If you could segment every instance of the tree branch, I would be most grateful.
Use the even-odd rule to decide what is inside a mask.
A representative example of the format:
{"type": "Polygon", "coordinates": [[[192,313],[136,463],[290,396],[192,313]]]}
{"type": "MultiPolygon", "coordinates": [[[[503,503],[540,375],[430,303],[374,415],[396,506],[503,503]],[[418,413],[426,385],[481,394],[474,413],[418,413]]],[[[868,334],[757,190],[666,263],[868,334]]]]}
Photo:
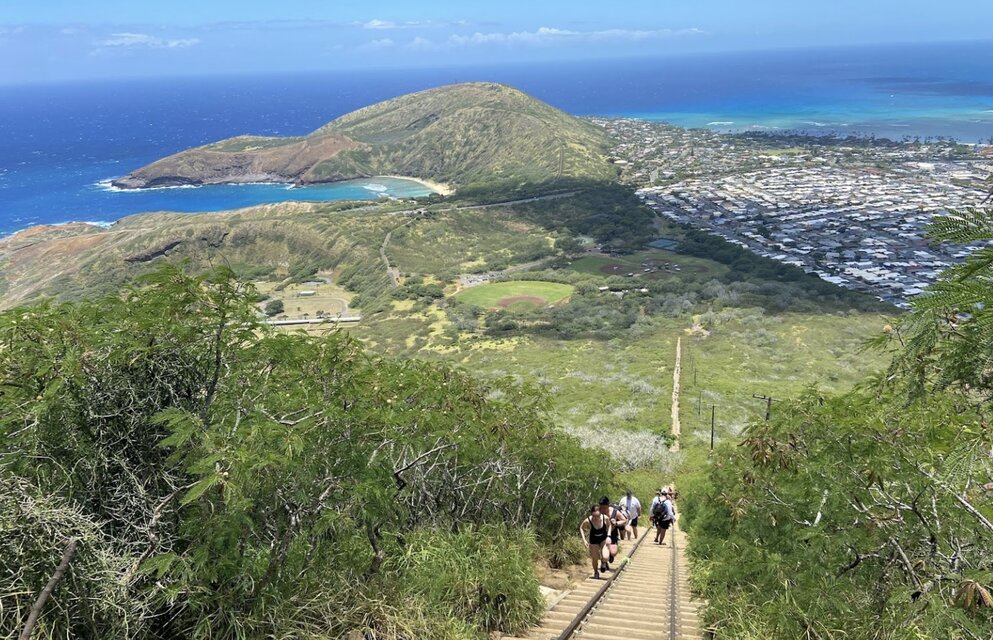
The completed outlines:
{"type": "Polygon", "coordinates": [[[65,574],[74,555],[80,543],[80,539],[72,539],[65,550],[55,572],[46,585],[31,608],[25,625],[18,640],[28,640],[44,606],[54,590],[65,574]]]}
{"type": "Polygon", "coordinates": [[[379,538],[380,526],[373,526],[371,522],[366,522],[366,534],[374,553],[372,561],[364,576],[367,579],[377,574],[385,558],[385,551],[379,545],[379,538]]]}

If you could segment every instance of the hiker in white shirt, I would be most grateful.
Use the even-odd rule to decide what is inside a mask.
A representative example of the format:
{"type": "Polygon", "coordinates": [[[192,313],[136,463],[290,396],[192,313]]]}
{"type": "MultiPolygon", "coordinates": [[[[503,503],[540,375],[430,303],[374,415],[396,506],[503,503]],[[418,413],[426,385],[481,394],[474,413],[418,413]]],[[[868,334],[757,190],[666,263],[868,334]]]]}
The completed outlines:
{"type": "Polygon", "coordinates": [[[627,511],[629,520],[627,530],[627,538],[631,539],[632,533],[634,541],[638,539],[638,519],[641,514],[642,508],[641,504],[637,497],[633,496],[632,490],[628,489],[624,497],[619,500],[618,504],[627,511]]]}

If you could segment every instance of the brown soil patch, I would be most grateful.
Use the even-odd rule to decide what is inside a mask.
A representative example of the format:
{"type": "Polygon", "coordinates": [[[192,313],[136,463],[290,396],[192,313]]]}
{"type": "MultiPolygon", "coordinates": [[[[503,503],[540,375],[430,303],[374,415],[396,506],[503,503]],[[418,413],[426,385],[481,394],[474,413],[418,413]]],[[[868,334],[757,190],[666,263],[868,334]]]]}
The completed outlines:
{"type": "Polygon", "coordinates": [[[530,232],[532,230],[532,226],[528,224],[517,221],[510,220],[502,221],[502,225],[506,228],[511,231],[522,233],[530,232]]]}
{"type": "Polygon", "coordinates": [[[519,295],[521,296],[515,296],[504,298],[498,301],[497,305],[503,308],[507,308],[514,304],[521,302],[529,303],[538,306],[542,306],[546,304],[546,299],[536,296],[519,295]]]}
{"type": "Polygon", "coordinates": [[[559,569],[554,569],[548,566],[547,562],[543,559],[536,562],[535,567],[537,576],[541,585],[553,589],[560,591],[573,588],[579,583],[583,581],[590,569],[588,562],[581,564],[572,565],[559,569]]]}

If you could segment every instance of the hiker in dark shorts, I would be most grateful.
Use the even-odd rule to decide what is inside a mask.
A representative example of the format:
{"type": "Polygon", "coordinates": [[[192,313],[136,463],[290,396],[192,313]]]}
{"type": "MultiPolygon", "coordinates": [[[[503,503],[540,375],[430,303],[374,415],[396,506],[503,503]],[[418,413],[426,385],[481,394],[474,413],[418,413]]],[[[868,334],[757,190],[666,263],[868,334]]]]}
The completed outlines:
{"type": "Polygon", "coordinates": [[[667,531],[674,522],[674,510],[669,489],[664,489],[659,495],[657,499],[653,500],[652,511],[652,519],[656,529],[656,533],[655,540],[656,544],[664,545],[664,542],[667,531]]]}
{"type": "Polygon", "coordinates": [[[642,510],[642,506],[638,498],[634,496],[632,491],[628,489],[625,494],[625,496],[620,499],[619,504],[627,513],[628,519],[628,525],[625,531],[627,538],[637,540],[638,536],[638,525],[642,510]]]}
{"type": "MultiPolygon", "coordinates": [[[[628,517],[615,505],[611,505],[609,516],[612,526],[610,539],[609,552],[610,553],[608,562],[614,562],[618,549],[618,544],[628,523],[628,517]]],[[[608,563],[604,569],[611,570],[608,563]]]]}
{"type": "Polygon", "coordinates": [[[602,555],[605,543],[610,539],[611,529],[609,514],[609,499],[605,504],[591,506],[590,514],[582,522],[580,526],[580,535],[588,550],[593,570],[593,579],[600,579],[600,571],[605,569],[606,563],[602,555]]]}

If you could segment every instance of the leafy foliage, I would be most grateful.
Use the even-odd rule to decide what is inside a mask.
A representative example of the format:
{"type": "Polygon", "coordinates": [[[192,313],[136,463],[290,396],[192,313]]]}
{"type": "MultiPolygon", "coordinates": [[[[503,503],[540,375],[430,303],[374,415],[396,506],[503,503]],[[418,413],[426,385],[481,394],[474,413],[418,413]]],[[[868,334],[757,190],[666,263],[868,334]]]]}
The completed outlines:
{"type": "MultiPolygon", "coordinates": [[[[797,402],[782,405],[771,422],[752,423],[739,447],[722,449],[707,479],[696,477],[682,487],[689,500],[683,511],[691,524],[700,585],[710,600],[710,619],[726,636],[740,638],[987,638],[993,633],[993,436],[989,414],[991,337],[988,314],[993,297],[990,281],[990,255],[988,246],[948,272],[927,294],[915,301],[913,311],[874,343],[896,350],[890,371],[847,394],[831,399],[812,390],[797,402]]],[[[993,212],[971,212],[937,221],[935,235],[941,240],[989,240],[993,212]]]]}
{"type": "MultiPolygon", "coordinates": [[[[36,632],[39,637],[232,638],[267,636],[339,637],[355,629],[374,629],[377,638],[466,637],[473,627],[455,618],[461,596],[429,590],[407,594],[403,573],[426,575],[415,559],[399,560],[414,543],[463,546],[470,531],[493,523],[549,542],[568,533],[578,515],[560,507],[586,504],[607,479],[597,457],[551,427],[544,415],[544,400],[534,389],[497,380],[484,387],[465,373],[443,366],[368,357],[354,340],[337,334],[322,338],[273,333],[261,323],[254,306],[255,293],[224,270],[193,278],[172,267],[157,271],[139,287],[95,302],[25,307],[0,315],[0,478],[13,497],[0,501],[0,532],[5,550],[0,568],[0,629],[15,629],[25,614],[26,599],[40,590],[68,539],[82,538],[81,552],[36,632]],[[400,604],[386,605],[380,594],[394,594],[400,604]],[[35,525],[20,527],[29,511],[35,525]]],[[[535,585],[520,581],[492,552],[479,548],[470,558],[495,590],[520,589],[502,618],[474,618],[475,628],[516,628],[534,620],[535,585]]]]}
{"type": "Polygon", "coordinates": [[[975,243],[979,246],[965,261],[948,269],[937,283],[915,302],[915,313],[902,322],[894,324],[894,330],[880,344],[887,342],[899,344],[904,350],[894,361],[893,374],[906,376],[913,381],[915,396],[950,388],[964,388],[987,402],[993,395],[993,314],[991,288],[993,277],[993,210],[968,210],[934,220],[931,231],[935,241],[975,243]]]}

